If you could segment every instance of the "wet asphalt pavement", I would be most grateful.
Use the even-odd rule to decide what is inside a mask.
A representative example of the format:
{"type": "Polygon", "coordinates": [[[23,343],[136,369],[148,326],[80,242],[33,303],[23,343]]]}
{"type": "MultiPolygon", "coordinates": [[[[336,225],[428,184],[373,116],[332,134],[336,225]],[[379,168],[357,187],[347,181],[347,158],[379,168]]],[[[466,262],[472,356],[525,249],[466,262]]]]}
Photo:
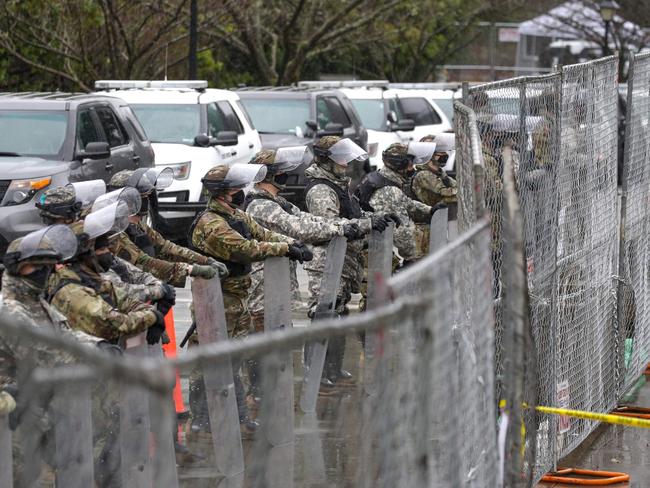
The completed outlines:
{"type": "MultiPolygon", "coordinates": [[[[317,418],[305,417],[297,410],[295,421],[295,442],[293,452],[281,453],[279,463],[293,458],[293,479],[295,488],[356,487],[358,476],[361,427],[360,393],[356,385],[339,388],[337,394],[327,397],[319,397],[317,408],[317,418]]],[[[560,462],[558,466],[624,472],[631,475],[631,482],[608,486],[615,488],[650,488],[650,430],[623,426],[601,425],[583,444],[567,458],[560,462]]],[[[180,437],[192,452],[204,458],[179,467],[180,486],[196,488],[223,486],[212,461],[212,440],[209,434],[194,434],[189,431],[187,422],[180,425],[180,437]]],[[[177,341],[181,341],[190,324],[189,306],[191,297],[189,286],[177,292],[177,304],[174,309],[177,341]]],[[[357,376],[362,359],[360,343],[356,340],[348,338],[344,367],[357,376]]],[[[251,486],[250,466],[255,466],[253,440],[245,437],[243,441],[247,471],[243,486],[251,486]]],[[[302,376],[301,351],[294,351],[294,383],[297,399],[302,376]]],[[[650,407],[650,383],[645,383],[632,403],[637,406],[650,407]]],[[[294,327],[307,326],[308,322],[304,305],[294,316],[294,327]]],[[[568,488],[575,485],[540,483],[539,488],[568,488]]],[[[184,397],[187,403],[187,377],[190,372],[181,372],[184,397]]],[[[306,274],[299,271],[300,290],[306,290],[306,274]]],[[[357,296],[352,305],[359,301],[357,296]]],[[[305,292],[302,301],[306,301],[305,292]]]]}

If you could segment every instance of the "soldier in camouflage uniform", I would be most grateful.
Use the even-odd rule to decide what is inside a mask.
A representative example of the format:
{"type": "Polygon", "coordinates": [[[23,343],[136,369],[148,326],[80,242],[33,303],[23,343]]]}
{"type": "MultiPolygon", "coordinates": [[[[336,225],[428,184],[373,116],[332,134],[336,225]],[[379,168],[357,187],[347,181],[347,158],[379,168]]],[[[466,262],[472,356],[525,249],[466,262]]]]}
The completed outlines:
{"type": "Polygon", "coordinates": [[[423,137],[420,142],[436,142],[436,147],[433,158],[424,164],[415,166],[415,172],[409,182],[412,195],[421,202],[431,206],[435,205],[442,202],[448,204],[453,204],[457,203],[458,184],[453,178],[449,177],[443,168],[455,150],[455,136],[452,134],[441,134],[437,137],[432,135],[423,137]]]}
{"type": "MultiPolygon", "coordinates": [[[[3,260],[6,271],[3,276],[1,309],[6,318],[13,317],[23,326],[41,328],[89,346],[110,349],[114,347],[97,338],[71,329],[65,317],[47,303],[44,297],[49,277],[57,263],[73,254],[76,248],[76,237],[66,226],[59,225],[46,228],[27,235],[10,243],[3,260]]],[[[37,431],[39,438],[38,445],[47,463],[52,464],[54,449],[49,410],[50,398],[21,398],[18,392],[29,387],[23,383],[28,379],[27,371],[21,369],[21,365],[48,367],[75,362],[75,358],[68,353],[31,340],[27,343],[7,333],[1,333],[0,338],[0,414],[10,414],[15,407],[18,398],[18,409],[11,419],[12,427],[15,431],[13,437],[13,453],[15,486],[31,486],[39,476],[39,470],[25,471],[23,467],[23,447],[26,433],[33,435],[37,431]]]]}
{"type": "MultiPolygon", "coordinates": [[[[348,163],[367,159],[367,153],[351,141],[337,136],[324,136],[314,146],[314,163],[305,170],[307,182],[305,190],[305,201],[308,212],[319,217],[332,220],[344,219],[358,225],[361,234],[367,234],[372,229],[383,231],[392,219],[398,220],[395,216],[381,213],[375,214],[362,211],[357,200],[349,192],[350,179],[346,175],[348,163]]],[[[347,315],[349,311],[347,306],[351,299],[352,293],[360,293],[364,267],[361,257],[365,240],[356,240],[348,243],[340,285],[337,295],[336,314],[347,315]]],[[[345,345],[345,336],[330,339],[321,385],[327,388],[333,387],[338,380],[351,381],[351,374],[342,368],[345,345]]],[[[309,316],[313,317],[318,301],[328,242],[313,244],[314,260],[304,266],[309,278],[309,316]]]]}
{"type": "MultiPolygon", "coordinates": [[[[151,344],[158,343],[164,331],[164,317],[158,310],[131,297],[122,289],[103,279],[100,273],[107,271],[112,263],[112,256],[109,251],[109,239],[105,233],[97,236],[87,234],[92,213],[82,222],[77,222],[71,226],[80,240],[79,248],[68,266],[58,268],[49,283],[48,298],[51,304],[67,317],[72,328],[114,343],[123,337],[147,331],[147,341],[151,344]]],[[[127,216],[125,213],[121,218],[125,225],[127,216]]],[[[112,205],[118,209],[117,203],[112,205]]]]}
{"type": "Polygon", "coordinates": [[[112,249],[114,254],[141,268],[146,269],[158,278],[175,286],[183,287],[187,276],[200,277],[209,279],[218,274],[223,277],[227,272],[225,266],[217,261],[202,255],[189,249],[175,244],[163,238],[158,232],[142,221],[142,217],[148,216],[150,209],[149,200],[155,197],[156,186],[158,174],[155,169],[142,169],[134,171],[126,170],[119,172],[112,177],[109,183],[109,189],[118,189],[126,187],[134,187],[139,191],[142,198],[142,204],[138,214],[131,217],[131,221],[125,233],[119,235],[113,245],[112,249]]]}
{"type": "Polygon", "coordinates": [[[415,222],[427,223],[435,211],[446,205],[439,203],[432,207],[416,200],[409,198],[403,190],[415,163],[428,161],[433,155],[435,145],[431,143],[423,143],[410,143],[408,146],[400,143],[394,143],[385,150],[382,155],[384,167],[366,176],[355,192],[363,209],[369,211],[382,212],[392,212],[397,214],[402,224],[395,230],[394,243],[405,265],[415,260],[417,252],[417,239],[415,222]]]}
{"type": "MultiPolygon", "coordinates": [[[[337,236],[344,236],[350,241],[360,238],[362,235],[357,224],[347,220],[338,218],[330,219],[319,217],[302,211],[278,194],[286,185],[288,173],[311,159],[311,153],[305,145],[274,150],[263,150],[256,154],[250,163],[265,165],[268,171],[265,179],[257,184],[246,196],[245,210],[257,223],[270,230],[299,240],[307,244],[326,242],[337,236]]],[[[252,283],[247,304],[252,315],[254,331],[259,332],[264,330],[264,264],[260,261],[252,264],[251,279],[252,283]]],[[[299,293],[295,262],[291,262],[291,285],[294,296],[299,293]]],[[[258,385],[251,379],[252,386],[258,385]]],[[[251,392],[257,397],[256,391],[251,392]]]]}
{"type": "MultiPolygon", "coordinates": [[[[197,216],[190,228],[190,241],[194,249],[211,258],[218,259],[226,264],[230,275],[222,281],[223,296],[228,334],[231,339],[246,337],[251,329],[251,316],[247,304],[248,295],[251,284],[251,263],[275,256],[287,256],[293,260],[303,260],[312,258],[307,248],[293,239],[264,229],[237,206],[244,203],[244,186],[259,181],[266,175],[266,167],[256,165],[236,164],[232,166],[219,165],[208,171],[202,181],[205,189],[210,195],[206,210],[197,216]]],[[[192,375],[190,389],[190,406],[193,416],[192,428],[197,431],[210,429],[204,407],[205,397],[201,373],[196,371],[192,375]]],[[[256,430],[257,424],[248,417],[244,390],[239,371],[240,364],[233,364],[240,421],[248,430],[256,430]]]]}

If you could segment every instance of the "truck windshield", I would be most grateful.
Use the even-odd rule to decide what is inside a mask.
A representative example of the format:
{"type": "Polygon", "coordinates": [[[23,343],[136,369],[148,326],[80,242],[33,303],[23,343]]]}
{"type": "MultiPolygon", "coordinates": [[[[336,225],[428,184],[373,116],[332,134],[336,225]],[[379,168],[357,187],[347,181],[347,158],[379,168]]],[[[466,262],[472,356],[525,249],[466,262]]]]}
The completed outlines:
{"type": "Polygon", "coordinates": [[[359,114],[363,125],[368,129],[380,131],[386,131],[386,122],[385,105],[384,100],[379,99],[351,99],[352,103],[359,114]]]}
{"type": "Polygon", "coordinates": [[[272,133],[297,134],[297,128],[303,132],[305,128],[305,122],[310,119],[310,109],[308,99],[274,99],[249,98],[241,100],[245,107],[257,130],[261,133],[272,133]]]}
{"type": "Polygon", "coordinates": [[[152,143],[174,143],[192,145],[196,136],[200,134],[200,106],[196,104],[130,104],[132,108],[152,143]]]}
{"type": "Polygon", "coordinates": [[[51,159],[61,159],[68,124],[66,112],[61,111],[0,110],[0,155],[35,156],[51,159]]]}

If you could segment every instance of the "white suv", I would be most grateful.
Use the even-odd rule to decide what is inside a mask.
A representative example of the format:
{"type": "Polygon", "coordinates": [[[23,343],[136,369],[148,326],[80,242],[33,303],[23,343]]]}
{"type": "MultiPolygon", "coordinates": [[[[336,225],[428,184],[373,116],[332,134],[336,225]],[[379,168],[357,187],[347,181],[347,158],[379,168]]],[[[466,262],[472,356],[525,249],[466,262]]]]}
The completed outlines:
{"type": "Polygon", "coordinates": [[[406,89],[398,89],[390,88],[384,91],[384,97],[392,100],[390,110],[396,113],[398,121],[406,119],[413,120],[415,127],[413,131],[397,131],[403,142],[418,141],[426,135],[443,133],[452,130],[451,123],[445,114],[433,100],[428,90],[406,89]]]}
{"type": "Polygon", "coordinates": [[[205,202],[201,195],[202,186],[201,179],[211,167],[222,164],[247,163],[261,148],[260,136],[253,127],[236,93],[226,90],[208,89],[205,81],[111,81],[96,81],[95,88],[122,99],[129,103],[151,140],[157,166],[171,167],[174,171],[175,179],[172,185],[159,194],[159,207],[161,219],[156,223],[157,228],[167,237],[174,240],[182,240],[197,211],[205,207],[205,202]]]}

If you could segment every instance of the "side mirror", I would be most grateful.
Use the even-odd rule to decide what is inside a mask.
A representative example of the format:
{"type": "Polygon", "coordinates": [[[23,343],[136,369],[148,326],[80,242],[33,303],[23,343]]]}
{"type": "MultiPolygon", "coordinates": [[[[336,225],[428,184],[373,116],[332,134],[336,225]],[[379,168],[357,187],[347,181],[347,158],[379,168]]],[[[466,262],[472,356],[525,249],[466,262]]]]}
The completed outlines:
{"type": "Polygon", "coordinates": [[[391,110],[387,114],[387,120],[390,124],[394,124],[398,122],[398,118],[396,112],[391,110]]]}
{"type": "Polygon", "coordinates": [[[317,132],[318,128],[317,122],[312,120],[309,120],[305,122],[306,127],[315,133],[317,132]]]}
{"type": "Polygon", "coordinates": [[[198,134],[194,139],[194,145],[200,147],[209,147],[210,145],[210,137],[205,134],[198,134]]]}
{"type": "Polygon", "coordinates": [[[400,120],[395,124],[391,126],[391,130],[394,131],[413,131],[415,128],[415,122],[411,119],[404,119],[400,120]]]}
{"type": "Polygon", "coordinates": [[[81,160],[86,159],[98,160],[103,159],[109,158],[111,154],[110,145],[106,142],[91,142],[86,145],[84,151],[77,152],[77,159],[81,160]]]}
{"type": "Polygon", "coordinates": [[[329,123],[324,129],[317,132],[317,137],[330,136],[337,136],[342,137],[344,134],[344,129],[342,124],[334,123],[329,123]]]}
{"type": "Polygon", "coordinates": [[[210,144],[211,145],[230,146],[234,146],[238,144],[238,134],[234,131],[221,131],[217,133],[216,138],[211,139],[210,144]]]}

